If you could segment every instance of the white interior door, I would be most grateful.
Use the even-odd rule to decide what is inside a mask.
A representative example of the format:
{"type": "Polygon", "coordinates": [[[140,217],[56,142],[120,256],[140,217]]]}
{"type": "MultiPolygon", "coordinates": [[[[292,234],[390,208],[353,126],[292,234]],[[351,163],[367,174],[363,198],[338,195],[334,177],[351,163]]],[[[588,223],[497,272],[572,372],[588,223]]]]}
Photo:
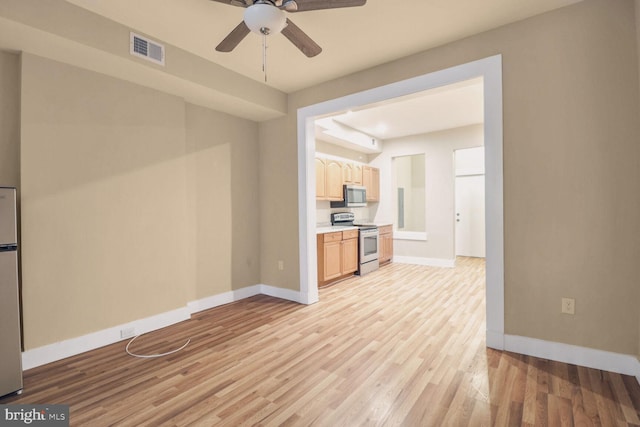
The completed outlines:
{"type": "Polygon", "coordinates": [[[459,176],[455,178],[455,200],[456,214],[455,244],[456,256],[485,257],[485,188],[484,175],[471,175],[467,176],[459,176]]]}

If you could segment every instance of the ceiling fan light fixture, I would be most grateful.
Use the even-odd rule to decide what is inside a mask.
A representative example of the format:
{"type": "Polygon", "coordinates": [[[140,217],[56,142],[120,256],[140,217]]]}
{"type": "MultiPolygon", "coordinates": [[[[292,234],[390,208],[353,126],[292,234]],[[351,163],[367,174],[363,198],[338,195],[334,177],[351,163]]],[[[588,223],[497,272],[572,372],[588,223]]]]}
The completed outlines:
{"type": "Polygon", "coordinates": [[[286,25],[286,18],[284,12],[271,4],[256,3],[246,9],[244,13],[244,22],[251,31],[258,34],[265,35],[280,33],[286,25]]]}

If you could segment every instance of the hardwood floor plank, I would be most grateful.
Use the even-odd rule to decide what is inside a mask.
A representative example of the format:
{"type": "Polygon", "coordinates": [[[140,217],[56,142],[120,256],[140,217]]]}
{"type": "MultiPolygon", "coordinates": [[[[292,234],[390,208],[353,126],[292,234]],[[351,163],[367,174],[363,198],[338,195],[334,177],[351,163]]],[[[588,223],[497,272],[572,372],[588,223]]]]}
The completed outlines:
{"type": "Polygon", "coordinates": [[[573,427],[574,425],[572,408],[570,400],[554,394],[550,394],[548,397],[548,425],[551,427],[561,426],[562,427],[573,427]]]}
{"type": "Polygon", "coordinates": [[[614,400],[619,406],[624,416],[624,420],[628,423],[636,424],[640,424],[640,418],[637,410],[635,409],[630,396],[622,379],[619,375],[607,375],[609,381],[612,386],[614,400]]]}
{"type": "Polygon", "coordinates": [[[549,394],[540,390],[537,394],[536,416],[534,425],[537,427],[547,426],[549,417],[549,406],[548,402],[549,398],[549,394]]]}
{"type": "Polygon", "coordinates": [[[485,348],[484,263],[481,259],[459,258],[457,268],[437,268],[393,263],[363,277],[354,277],[320,291],[320,303],[305,306],[262,295],[194,314],[190,320],[140,337],[130,347],[135,352],[158,353],[174,349],[190,338],[190,344],[180,352],[157,359],[138,359],[125,354],[122,342],[26,371],[24,394],[0,399],[0,403],[55,403],[70,404],[71,426],[157,426],[232,426],[243,425],[270,426],[467,426],[640,425],[640,387],[634,378],[485,348]]]}
{"type": "Polygon", "coordinates": [[[534,425],[536,420],[536,406],[537,384],[537,377],[538,375],[536,367],[530,363],[527,366],[527,370],[525,384],[525,388],[523,404],[523,409],[522,422],[530,425],[534,425]]]}
{"type": "Polygon", "coordinates": [[[472,397],[474,393],[470,390],[472,382],[470,378],[471,374],[459,371],[460,378],[457,382],[457,386],[453,389],[451,383],[448,392],[453,393],[452,399],[447,406],[447,411],[443,421],[443,425],[467,425],[471,418],[475,404],[475,399],[472,397]]]}

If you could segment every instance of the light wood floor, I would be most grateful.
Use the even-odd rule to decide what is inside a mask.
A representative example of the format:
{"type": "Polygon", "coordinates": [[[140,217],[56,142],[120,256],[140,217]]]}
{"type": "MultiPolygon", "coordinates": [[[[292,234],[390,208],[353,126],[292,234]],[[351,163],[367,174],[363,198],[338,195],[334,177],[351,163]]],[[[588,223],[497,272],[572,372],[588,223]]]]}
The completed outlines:
{"type": "Polygon", "coordinates": [[[160,359],[139,359],[126,355],[123,342],[27,371],[23,396],[1,399],[0,403],[62,403],[70,405],[72,426],[202,425],[327,426],[438,426],[445,425],[640,426],[640,387],[634,378],[484,348],[484,262],[478,259],[462,258],[455,270],[394,264],[362,278],[354,278],[321,290],[321,302],[308,307],[262,295],[197,314],[190,320],[139,338],[130,349],[135,352],[159,353],[178,347],[191,337],[191,344],[179,353],[160,359]]]}

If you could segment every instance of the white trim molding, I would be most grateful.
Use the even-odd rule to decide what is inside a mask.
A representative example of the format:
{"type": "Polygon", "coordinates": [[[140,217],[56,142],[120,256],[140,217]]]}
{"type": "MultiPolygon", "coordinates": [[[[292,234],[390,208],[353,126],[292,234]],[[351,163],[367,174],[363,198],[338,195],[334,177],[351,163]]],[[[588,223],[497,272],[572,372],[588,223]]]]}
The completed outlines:
{"type": "Polygon", "coordinates": [[[262,284],[260,287],[260,294],[266,295],[278,298],[295,302],[303,304],[308,304],[305,297],[298,291],[271,286],[262,284]]]}
{"type": "Polygon", "coordinates": [[[636,356],[611,352],[584,347],[532,338],[513,335],[504,335],[504,349],[507,351],[565,363],[633,376],[634,375],[640,384],[640,361],[636,356]]]}
{"type": "Polygon", "coordinates": [[[488,329],[486,331],[486,346],[493,349],[504,351],[505,347],[505,337],[503,333],[488,329]]]}
{"type": "Polygon", "coordinates": [[[190,313],[192,314],[209,309],[237,301],[257,295],[261,293],[260,291],[261,285],[252,286],[230,291],[220,294],[193,301],[187,303],[190,313]]]}
{"type": "Polygon", "coordinates": [[[22,361],[23,369],[26,370],[102,347],[122,340],[121,331],[127,329],[134,329],[138,335],[163,328],[180,322],[190,318],[189,310],[185,307],[178,309],[119,325],[78,337],[54,343],[22,352],[22,361]]]}
{"type": "Polygon", "coordinates": [[[426,266],[435,267],[440,267],[451,268],[455,267],[455,259],[428,258],[418,257],[404,256],[400,256],[394,255],[393,262],[426,266]]]}
{"type": "Polygon", "coordinates": [[[124,340],[121,336],[121,330],[132,330],[138,335],[150,332],[190,319],[192,314],[251,297],[257,295],[262,294],[282,299],[305,304],[299,292],[262,284],[258,284],[189,302],[185,307],[112,327],[96,332],[29,350],[22,353],[22,363],[24,371],[30,369],[118,342],[124,340]]]}
{"type": "Polygon", "coordinates": [[[393,240],[409,240],[424,241],[428,241],[428,236],[427,232],[407,231],[400,231],[394,230],[393,235],[393,240]]]}

